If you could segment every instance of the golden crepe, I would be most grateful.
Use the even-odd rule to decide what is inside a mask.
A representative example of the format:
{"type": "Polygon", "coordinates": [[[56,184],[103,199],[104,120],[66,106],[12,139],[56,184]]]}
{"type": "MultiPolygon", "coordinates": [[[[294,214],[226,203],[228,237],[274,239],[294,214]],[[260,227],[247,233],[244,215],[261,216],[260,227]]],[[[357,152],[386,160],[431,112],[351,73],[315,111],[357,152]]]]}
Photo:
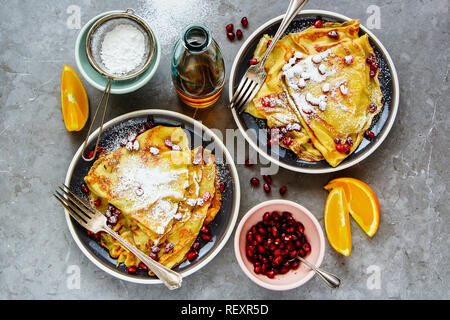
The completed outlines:
{"type": "MultiPolygon", "coordinates": [[[[374,54],[367,35],[359,36],[359,20],[353,20],[343,23],[325,22],[322,28],[311,27],[299,33],[288,34],[279,41],[265,63],[267,79],[253,100],[246,107],[246,111],[255,117],[265,119],[269,128],[282,128],[282,135],[279,139],[281,146],[291,149],[300,160],[313,161],[324,159],[334,168],[358,147],[366,130],[370,127],[374,116],[380,112],[382,107],[381,100],[382,96],[377,74],[370,75],[371,66],[365,61],[374,54]]],[[[271,38],[264,34],[255,51],[254,58],[261,59],[271,38]]]]}
{"type": "MultiPolygon", "coordinates": [[[[201,147],[190,151],[188,138],[182,129],[178,127],[157,126],[141,134],[132,142],[137,141],[137,148],[122,147],[109,153],[102,153],[92,166],[85,180],[90,191],[89,196],[91,204],[102,203],[96,208],[110,217],[112,209],[118,208],[121,212],[113,229],[129,242],[145,253],[151,255],[156,255],[158,261],[169,268],[173,268],[185,260],[187,253],[196,239],[202,226],[212,221],[220,209],[221,203],[221,196],[218,186],[218,173],[214,155],[201,147]]],[[[117,259],[117,264],[124,263],[127,267],[138,266],[140,261],[108,234],[101,234],[101,244],[108,249],[111,256],[117,259]]]]}

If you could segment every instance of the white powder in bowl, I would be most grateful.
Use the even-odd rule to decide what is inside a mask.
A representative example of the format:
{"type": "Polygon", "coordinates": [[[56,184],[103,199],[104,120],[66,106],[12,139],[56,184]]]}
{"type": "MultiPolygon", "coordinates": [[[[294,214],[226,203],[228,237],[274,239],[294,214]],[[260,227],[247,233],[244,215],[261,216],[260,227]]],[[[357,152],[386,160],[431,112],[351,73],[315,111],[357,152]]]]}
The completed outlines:
{"type": "Polygon", "coordinates": [[[109,74],[122,75],[127,74],[136,69],[142,62],[146,51],[145,48],[145,38],[141,31],[132,25],[124,24],[120,24],[112,29],[111,31],[107,32],[102,42],[100,55],[103,63],[109,74]]]}

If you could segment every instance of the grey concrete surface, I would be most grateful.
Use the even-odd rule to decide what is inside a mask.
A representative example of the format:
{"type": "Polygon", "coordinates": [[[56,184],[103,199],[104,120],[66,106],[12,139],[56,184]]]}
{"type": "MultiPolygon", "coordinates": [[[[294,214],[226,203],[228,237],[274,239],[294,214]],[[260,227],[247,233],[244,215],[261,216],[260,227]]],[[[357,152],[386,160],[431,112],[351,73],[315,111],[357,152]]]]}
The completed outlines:
{"type": "MultiPolygon", "coordinates": [[[[352,222],[353,251],[350,257],[342,257],[327,244],[323,267],[342,276],[343,284],[339,290],[331,290],[316,277],[300,288],[284,292],[272,292],[254,285],[241,271],[235,259],[231,239],[214,260],[201,270],[185,279],[184,286],[176,291],[169,291],[161,285],[151,286],[133,284],[115,279],[94,266],[79,250],[68,231],[62,209],[50,196],[54,188],[63,181],[72,156],[81,143],[86,132],[70,133],[65,130],[60,109],[60,77],[63,64],[75,67],[74,44],[79,30],[68,28],[69,5],[77,5],[81,10],[81,26],[94,16],[105,11],[132,7],[147,19],[160,38],[163,52],[161,63],[154,77],[145,87],[131,94],[112,97],[107,120],[127,112],[148,108],[163,108],[191,115],[193,110],[182,105],[172,87],[169,68],[171,49],[181,30],[189,23],[202,23],[209,27],[223,50],[228,73],[241,42],[229,43],[225,36],[224,27],[231,22],[237,24],[242,16],[248,16],[250,24],[244,35],[248,35],[265,21],[284,12],[289,1],[210,0],[98,1],[89,0],[35,1],[0,0],[0,242],[0,299],[320,299],[450,299],[449,234],[449,124],[448,73],[449,65],[448,0],[403,1],[399,0],[330,1],[311,0],[305,8],[330,10],[361,20],[361,24],[369,23],[371,5],[380,7],[381,28],[372,30],[390,52],[398,71],[401,100],[397,119],[389,136],[377,151],[357,166],[335,174],[311,175],[292,173],[283,169],[274,177],[275,185],[286,184],[289,188],[285,198],[299,202],[309,208],[323,224],[323,210],[327,193],[322,188],[330,179],[341,176],[351,176],[367,182],[378,194],[381,206],[381,221],[378,233],[371,240],[352,222]],[[80,289],[68,288],[68,268],[73,265],[79,266],[81,274],[80,289]],[[378,273],[381,285],[375,288],[369,284],[378,273]]],[[[228,99],[224,94],[215,106],[199,112],[198,117],[208,127],[221,129],[236,128],[227,106],[228,99]]],[[[238,169],[243,189],[240,217],[254,205],[264,200],[278,197],[277,191],[268,196],[261,192],[248,192],[247,185],[250,178],[258,173],[259,165],[249,169],[239,164],[238,169]]],[[[101,93],[84,81],[93,108],[101,93]]]]}

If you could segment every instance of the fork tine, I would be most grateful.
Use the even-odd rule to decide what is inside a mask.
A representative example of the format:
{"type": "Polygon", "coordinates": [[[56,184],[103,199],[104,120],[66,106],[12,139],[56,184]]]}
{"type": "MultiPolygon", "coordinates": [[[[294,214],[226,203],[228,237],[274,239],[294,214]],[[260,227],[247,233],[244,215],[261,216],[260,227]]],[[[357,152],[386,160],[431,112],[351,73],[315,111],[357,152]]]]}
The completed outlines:
{"type": "Polygon", "coordinates": [[[241,80],[238,87],[235,92],[231,100],[231,105],[230,105],[232,108],[235,103],[237,97],[240,93],[242,90],[242,89],[247,82],[250,81],[249,78],[244,75],[244,76],[241,80]]]}
{"type": "Polygon", "coordinates": [[[64,193],[66,195],[74,202],[78,201],[86,210],[80,208],[84,214],[85,214],[90,218],[92,218],[97,212],[93,210],[93,208],[81,198],[72,191],[71,192],[70,188],[65,185],[64,186],[67,190],[58,186],[60,190],[62,190],[64,193]]]}
{"type": "Polygon", "coordinates": [[[250,91],[248,96],[244,102],[244,103],[241,104],[237,110],[238,114],[242,113],[245,109],[245,107],[249,101],[251,101],[256,95],[261,87],[261,84],[257,84],[253,89],[254,90],[250,91]]]}
{"type": "Polygon", "coordinates": [[[86,228],[87,228],[87,224],[83,219],[83,218],[78,215],[72,208],[68,206],[63,198],[61,198],[55,194],[52,195],[62,204],[62,205],[69,213],[71,217],[75,219],[80,225],[86,228]]]}
{"type": "Polygon", "coordinates": [[[72,208],[75,212],[87,222],[94,217],[93,216],[93,215],[88,214],[86,211],[86,209],[84,209],[67,193],[63,193],[66,195],[64,196],[57,191],[55,191],[60,197],[65,199],[66,204],[72,208]]]}
{"type": "Polygon", "coordinates": [[[241,100],[242,96],[246,93],[248,89],[253,83],[253,81],[247,78],[245,84],[240,91],[235,93],[234,99],[232,102],[233,106],[239,106],[239,100],[241,100]]]}
{"type": "Polygon", "coordinates": [[[248,89],[242,96],[236,105],[237,105],[237,110],[239,110],[243,107],[241,106],[245,106],[249,100],[248,99],[249,96],[251,96],[255,88],[258,84],[256,82],[252,82],[251,86],[248,89]]]}
{"type": "Polygon", "coordinates": [[[255,84],[256,83],[250,80],[244,87],[241,91],[238,96],[234,102],[234,106],[237,108],[239,108],[242,102],[241,102],[243,97],[247,94],[248,90],[252,90],[251,89],[255,84]]]}

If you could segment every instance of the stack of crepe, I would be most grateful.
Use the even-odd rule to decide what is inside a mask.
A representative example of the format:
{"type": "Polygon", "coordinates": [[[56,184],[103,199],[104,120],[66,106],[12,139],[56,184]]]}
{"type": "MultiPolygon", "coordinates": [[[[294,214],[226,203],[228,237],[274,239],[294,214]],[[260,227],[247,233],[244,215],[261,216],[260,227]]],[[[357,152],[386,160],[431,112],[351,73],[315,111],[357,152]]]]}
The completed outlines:
{"type": "MultiPolygon", "coordinates": [[[[90,200],[93,204],[97,199],[101,199],[100,211],[105,213],[111,205],[121,211],[117,224],[112,228],[130,243],[148,255],[157,251],[158,261],[169,268],[173,268],[185,260],[187,253],[196,239],[202,226],[212,221],[220,209],[221,203],[221,196],[218,186],[218,172],[214,156],[207,150],[200,147],[190,151],[188,138],[183,130],[178,127],[157,126],[137,136],[138,150],[130,150],[125,147],[101,154],[84,179],[90,191],[90,200]]],[[[139,265],[140,261],[108,234],[101,234],[101,244],[108,249],[111,257],[117,258],[117,265],[124,263],[127,267],[139,265]]]]}
{"type": "MultiPolygon", "coordinates": [[[[246,111],[255,117],[265,119],[270,128],[288,128],[294,124],[301,130],[288,130],[286,136],[292,138],[287,145],[280,139],[280,145],[293,151],[300,160],[313,161],[326,160],[331,166],[335,167],[357,149],[363,138],[364,132],[370,128],[374,116],[380,112],[382,107],[382,96],[378,79],[378,72],[375,77],[370,77],[370,65],[366,63],[366,59],[374,54],[367,35],[359,36],[359,20],[353,20],[343,23],[325,22],[322,28],[311,27],[299,33],[288,34],[279,41],[265,63],[267,79],[253,100],[246,107],[246,111]],[[338,151],[335,146],[340,142],[347,143],[347,152],[338,151]]],[[[254,53],[254,58],[261,60],[271,38],[265,34],[261,39],[254,53]]]]}

